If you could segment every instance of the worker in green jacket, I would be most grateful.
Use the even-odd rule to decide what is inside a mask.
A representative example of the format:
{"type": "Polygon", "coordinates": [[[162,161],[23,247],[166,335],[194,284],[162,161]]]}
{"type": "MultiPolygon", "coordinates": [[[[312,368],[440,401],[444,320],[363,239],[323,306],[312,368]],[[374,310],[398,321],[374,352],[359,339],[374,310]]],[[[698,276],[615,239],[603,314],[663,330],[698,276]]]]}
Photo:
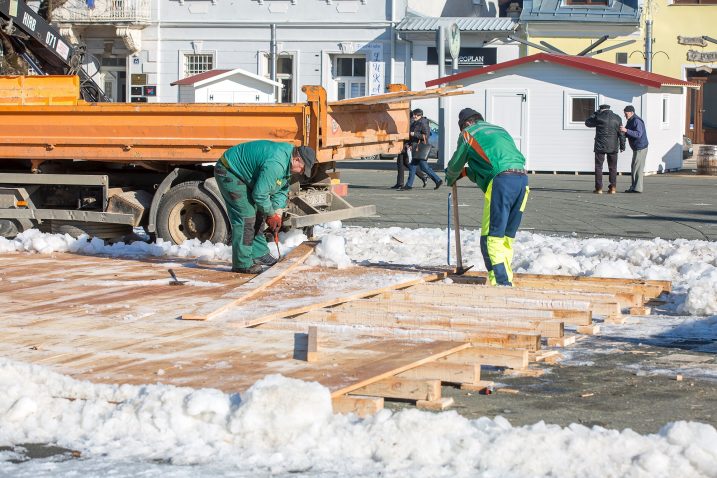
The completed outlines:
{"type": "Polygon", "coordinates": [[[225,202],[232,229],[232,272],[258,274],[262,272],[262,266],[272,266],[278,261],[270,254],[266,239],[261,232],[264,221],[271,232],[278,232],[282,225],[282,214],[277,211],[287,206],[290,178],[292,173],[302,174],[310,179],[316,159],[315,151],[309,147],[295,147],[289,143],[260,140],[240,144],[229,148],[215,165],[215,175],[217,183],[225,202]]]}
{"type": "Polygon", "coordinates": [[[481,114],[467,107],[459,113],[459,127],[461,131],[456,150],[451,159],[446,170],[446,183],[451,186],[461,177],[466,176],[477,185],[485,194],[480,245],[491,285],[512,286],[513,275],[511,265],[513,254],[512,246],[525,209],[529,193],[528,180],[525,169],[525,158],[517,148],[510,134],[503,128],[486,122],[481,114]]]}

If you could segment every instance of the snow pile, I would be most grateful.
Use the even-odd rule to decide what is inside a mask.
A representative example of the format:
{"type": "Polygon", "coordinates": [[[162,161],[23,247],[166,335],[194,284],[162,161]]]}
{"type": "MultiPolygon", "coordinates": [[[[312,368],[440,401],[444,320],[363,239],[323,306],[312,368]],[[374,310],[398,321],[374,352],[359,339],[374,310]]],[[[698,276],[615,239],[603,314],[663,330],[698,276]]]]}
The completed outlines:
{"type": "Polygon", "coordinates": [[[162,385],[134,386],[93,385],[53,373],[41,367],[0,360],[0,423],[0,446],[31,442],[49,442],[82,452],[85,457],[105,456],[108,460],[165,460],[175,464],[194,464],[193,473],[199,477],[206,466],[215,471],[220,462],[223,474],[239,469],[244,473],[288,473],[302,470],[314,474],[331,472],[336,476],[477,476],[570,476],[591,477],[618,476],[715,476],[717,465],[717,430],[710,425],[687,422],[666,424],[658,434],[643,436],[629,430],[619,431],[573,425],[563,428],[542,423],[516,428],[503,418],[469,420],[453,412],[435,414],[412,409],[394,413],[384,410],[366,420],[332,414],[329,391],[319,385],[272,375],[258,382],[241,397],[209,389],[195,390],[162,385]],[[77,398],[73,401],[58,397],[77,398]]]}
{"type": "Polygon", "coordinates": [[[311,256],[307,259],[306,264],[310,266],[321,266],[342,269],[351,265],[351,260],[346,253],[346,243],[343,237],[332,235],[325,235],[315,249],[315,254],[311,256]]]}
{"type": "MultiPolygon", "coordinates": [[[[717,242],[678,239],[674,241],[659,239],[649,240],[561,237],[519,232],[514,245],[515,252],[513,264],[514,271],[531,273],[671,280],[674,292],[671,296],[677,312],[695,315],[717,314],[717,248],[717,242]]],[[[353,261],[361,263],[385,263],[430,266],[445,266],[447,254],[447,235],[445,229],[423,229],[346,227],[341,229],[315,230],[320,234],[345,237],[346,252],[353,261]]],[[[485,270],[480,247],[480,230],[463,230],[461,234],[463,264],[474,264],[476,270],[485,270]]]]}

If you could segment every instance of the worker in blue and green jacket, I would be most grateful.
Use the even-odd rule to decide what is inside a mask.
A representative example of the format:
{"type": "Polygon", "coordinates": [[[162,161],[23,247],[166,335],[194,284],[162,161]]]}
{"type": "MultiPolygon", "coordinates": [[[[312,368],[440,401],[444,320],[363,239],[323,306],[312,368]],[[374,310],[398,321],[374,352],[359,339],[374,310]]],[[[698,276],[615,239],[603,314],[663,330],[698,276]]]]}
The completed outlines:
{"type": "Polygon", "coordinates": [[[525,209],[529,193],[528,180],[525,169],[525,158],[516,146],[510,134],[503,128],[486,122],[481,114],[469,107],[459,112],[459,127],[461,131],[456,150],[451,159],[446,170],[446,183],[451,186],[460,178],[465,176],[475,183],[485,194],[480,245],[491,285],[512,286],[513,273],[511,266],[513,254],[513,243],[525,209]]]}
{"type": "Polygon", "coordinates": [[[289,184],[292,173],[302,174],[310,179],[316,159],[315,151],[307,146],[295,147],[289,143],[260,140],[240,144],[229,148],[215,165],[215,177],[225,203],[232,229],[232,272],[258,274],[262,272],[262,266],[272,266],[278,261],[270,254],[266,239],[261,232],[262,225],[265,221],[270,232],[278,232],[282,225],[282,216],[279,210],[287,207],[289,184]]]}

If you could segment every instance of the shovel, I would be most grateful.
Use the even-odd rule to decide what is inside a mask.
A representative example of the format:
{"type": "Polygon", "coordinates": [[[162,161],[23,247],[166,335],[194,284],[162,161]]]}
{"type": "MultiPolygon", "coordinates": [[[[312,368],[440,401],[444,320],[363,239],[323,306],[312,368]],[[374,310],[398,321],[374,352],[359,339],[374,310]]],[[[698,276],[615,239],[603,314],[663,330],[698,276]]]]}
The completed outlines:
{"type": "Polygon", "coordinates": [[[180,286],[190,281],[184,280],[179,280],[176,275],[173,269],[168,269],[169,275],[170,273],[171,279],[168,285],[176,286],[180,286]]]}
{"type": "Polygon", "coordinates": [[[457,267],[455,273],[457,275],[462,275],[473,267],[472,265],[465,268],[463,267],[461,246],[458,204],[457,181],[452,184],[452,198],[454,230],[455,234],[456,252],[457,267]]]}

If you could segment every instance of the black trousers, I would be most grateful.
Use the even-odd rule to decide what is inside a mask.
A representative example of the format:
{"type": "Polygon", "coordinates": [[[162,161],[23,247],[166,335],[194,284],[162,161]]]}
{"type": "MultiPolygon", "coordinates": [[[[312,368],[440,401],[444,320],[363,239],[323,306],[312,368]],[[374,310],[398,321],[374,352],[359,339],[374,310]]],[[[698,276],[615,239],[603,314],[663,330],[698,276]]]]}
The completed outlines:
{"type": "Polygon", "coordinates": [[[595,189],[603,189],[603,164],[605,160],[607,156],[607,161],[609,173],[609,186],[616,187],[617,169],[618,153],[601,153],[595,152],[595,189]]]}
{"type": "MultiPolygon", "coordinates": [[[[408,155],[404,150],[398,155],[397,160],[397,176],[396,185],[400,186],[404,186],[404,181],[405,171],[409,166],[409,162],[408,155]]],[[[424,183],[427,179],[426,174],[419,170],[415,173],[424,183]]],[[[414,165],[418,165],[418,162],[414,160],[414,165]]]]}

